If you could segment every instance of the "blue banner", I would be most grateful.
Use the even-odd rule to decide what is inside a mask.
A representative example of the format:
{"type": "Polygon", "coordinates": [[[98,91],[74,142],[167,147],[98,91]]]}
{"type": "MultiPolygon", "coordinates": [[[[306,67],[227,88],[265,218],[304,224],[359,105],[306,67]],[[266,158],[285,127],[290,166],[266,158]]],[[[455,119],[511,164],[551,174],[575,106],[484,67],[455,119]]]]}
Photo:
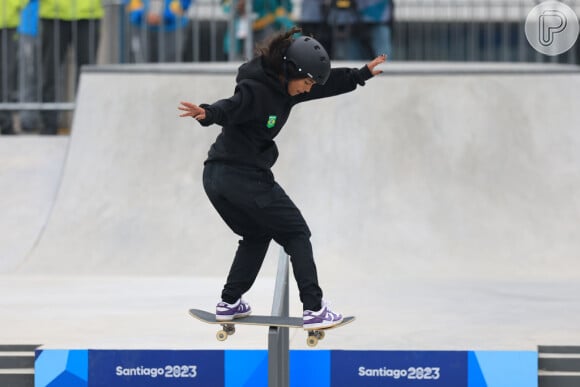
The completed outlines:
{"type": "Polygon", "coordinates": [[[535,351],[470,351],[468,355],[468,363],[469,387],[538,387],[538,353],[535,351]]]}
{"type": "MultiPolygon", "coordinates": [[[[290,387],[366,387],[385,386],[418,387],[537,387],[537,351],[357,351],[293,350],[290,354],[290,387]]],[[[35,387],[178,387],[182,386],[225,387],[268,387],[268,352],[264,350],[90,350],[49,350],[36,350],[35,371],[35,387]]]]}
{"type": "Polygon", "coordinates": [[[88,387],[144,387],[153,386],[176,387],[187,386],[191,387],[200,386],[224,387],[224,351],[199,351],[143,350],[90,350],[89,355],[89,379],[88,387]]]}
{"type": "Polygon", "coordinates": [[[377,386],[418,387],[467,387],[467,352],[463,351],[331,351],[331,387],[373,387],[377,386]]]}
{"type": "MultiPolygon", "coordinates": [[[[225,352],[225,387],[268,387],[268,351],[264,350],[229,350],[225,352]]],[[[290,387],[330,387],[330,351],[326,350],[291,350],[289,359],[290,363],[289,368],[290,387]]]]}
{"type": "Polygon", "coordinates": [[[88,364],[89,350],[53,350],[39,350],[35,351],[35,362],[34,387],[87,387],[88,379],[88,364]]]}

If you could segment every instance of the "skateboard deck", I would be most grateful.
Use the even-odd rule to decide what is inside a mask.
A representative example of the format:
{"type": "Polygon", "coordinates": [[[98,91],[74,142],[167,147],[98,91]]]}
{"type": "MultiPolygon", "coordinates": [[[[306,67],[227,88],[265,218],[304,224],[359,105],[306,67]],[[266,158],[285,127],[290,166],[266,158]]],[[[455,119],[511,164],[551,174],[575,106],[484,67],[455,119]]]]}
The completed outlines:
{"type": "MultiPolygon", "coordinates": [[[[220,321],[216,320],[215,314],[203,310],[195,309],[190,309],[188,313],[199,320],[209,324],[218,324],[222,326],[222,330],[217,332],[216,337],[219,341],[224,341],[229,336],[235,333],[235,324],[244,325],[269,326],[291,328],[303,328],[303,319],[300,317],[287,317],[256,315],[251,315],[247,317],[240,318],[229,321],[220,321]]],[[[323,339],[325,335],[324,331],[340,327],[350,323],[356,319],[353,316],[343,317],[342,323],[326,328],[320,328],[308,330],[304,329],[308,332],[307,344],[312,347],[316,346],[319,340],[323,339]]]]}

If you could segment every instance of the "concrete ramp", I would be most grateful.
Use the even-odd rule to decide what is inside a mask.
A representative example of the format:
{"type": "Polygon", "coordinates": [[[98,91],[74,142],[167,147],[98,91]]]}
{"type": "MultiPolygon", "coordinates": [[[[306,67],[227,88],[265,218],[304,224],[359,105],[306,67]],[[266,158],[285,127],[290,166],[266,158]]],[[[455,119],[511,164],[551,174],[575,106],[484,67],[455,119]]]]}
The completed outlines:
{"type": "Polygon", "coordinates": [[[14,270],[20,264],[33,248],[46,223],[55,200],[59,185],[69,138],[63,137],[10,136],[1,136],[0,142],[0,273],[14,270]]]}
{"type": "MultiPolygon", "coordinates": [[[[87,71],[83,74],[78,94],[70,149],[62,182],[52,215],[37,247],[19,270],[32,273],[136,274],[199,273],[209,271],[219,255],[224,262],[231,257],[231,246],[226,258],[223,245],[234,245],[235,239],[213,215],[200,185],[200,176],[203,161],[216,129],[201,129],[190,120],[178,119],[177,106],[180,100],[209,88],[210,84],[204,77],[187,74],[133,74],[124,71],[112,73],[87,71]]],[[[221,82],[208,94],[210,99],[218,97],[225,84],[232,82],[231,76],[219,76],[221,82]]]]}
{"type": "MultiPolygon", "coordinates": [[[[316,256],[323,280],[381,281],[391,277],[528,278],[578,278],[580,242],[580,132],[580,113],[576,107],[580,96],[580,75],[576,68],[519,66],[483,67],[464,65],[449,66],[430,75],[428,65],[386,64],[384,74],[352,94],[297,106],[278,140],[281,156],[274,170],[277,178],[302,210],[311,227],[316,256]]],[[[56,203],[38,245],[16,272],[25,273],[225,276],[238,239],[227,229],[208,202],[201,184],[202,162],[219,129],[200,127],[194,120],[178,118],[178,101],[211,102],[233,93],[235,66],[87,67],[81,77],[69,154],[56,203]]]]}

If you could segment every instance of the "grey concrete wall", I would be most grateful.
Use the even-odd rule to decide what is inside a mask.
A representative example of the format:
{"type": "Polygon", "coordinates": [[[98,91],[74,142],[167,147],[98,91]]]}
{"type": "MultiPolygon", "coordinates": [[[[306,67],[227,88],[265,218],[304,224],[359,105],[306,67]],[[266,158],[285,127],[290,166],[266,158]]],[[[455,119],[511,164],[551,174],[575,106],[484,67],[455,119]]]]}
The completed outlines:
{"type": "MultiPolygon", "coordinates": [[[[578,96],[580,73],[469,73],[463,66],[433,75],[412,71],[406,75],[402,66],[395,65],[396,74],[387,72],[353,93],[297,106],[278,140],[281,156],[274,170],[277,178],[302,210],[311,227],[317,260],[324,269],[350,276],[386,275],[512,278],[577,277],[580,240],[575,236],[580,220],[580,176],[578,96]]],[[[52,215],[36,249],[21,266],[19,272],[65,273],[221,275],[228,268],[237,241],[210,206],[201,186],[202,163],[219,127],[203,128],[191,119],[179,119],[176,107],[180,100],[209,103],[232,94],[235,76],[225,67],[215,74],[182,70],[168,73],[145,71],[138,73],[90,71],[82,75],[70,151],[52,215]]],[[[428,71],[428,65],[409,67],[428,71]]]]}

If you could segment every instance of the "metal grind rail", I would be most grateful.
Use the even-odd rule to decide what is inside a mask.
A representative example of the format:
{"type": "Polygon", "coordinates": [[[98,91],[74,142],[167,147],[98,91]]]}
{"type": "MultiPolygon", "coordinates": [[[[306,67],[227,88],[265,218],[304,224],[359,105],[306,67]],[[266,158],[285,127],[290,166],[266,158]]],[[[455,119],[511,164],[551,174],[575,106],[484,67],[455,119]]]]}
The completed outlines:
{"type": "MultiPolygon", "coordinates": [[[[268,337],[268,386],[289,387],[289,328],[285,327],[270,327],[268,337]]],[[[281,247],[274,292],[272,310],[272,316],[289,317],[289,257],[281,247]]]]}

